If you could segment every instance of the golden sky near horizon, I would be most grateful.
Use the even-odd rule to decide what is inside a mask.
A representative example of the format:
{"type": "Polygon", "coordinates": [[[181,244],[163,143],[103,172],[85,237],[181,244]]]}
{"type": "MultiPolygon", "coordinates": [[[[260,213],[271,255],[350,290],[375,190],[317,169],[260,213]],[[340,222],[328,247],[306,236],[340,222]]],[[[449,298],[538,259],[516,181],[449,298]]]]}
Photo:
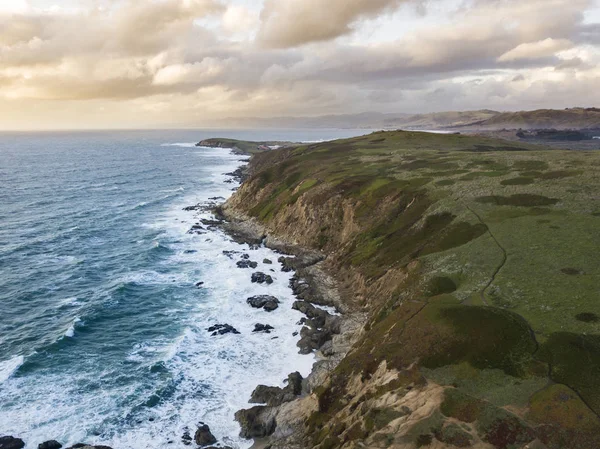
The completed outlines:
{"type": "Polygon", "coordinates": [[[53,0],[0,0],[0,129],[66,129],[212,126],[216,120],[232,117],[310,116],[370,111],[393,112],[425,112],[474,109],[512,110],[600,105],[600,2],[593,0],[53,0]]]}

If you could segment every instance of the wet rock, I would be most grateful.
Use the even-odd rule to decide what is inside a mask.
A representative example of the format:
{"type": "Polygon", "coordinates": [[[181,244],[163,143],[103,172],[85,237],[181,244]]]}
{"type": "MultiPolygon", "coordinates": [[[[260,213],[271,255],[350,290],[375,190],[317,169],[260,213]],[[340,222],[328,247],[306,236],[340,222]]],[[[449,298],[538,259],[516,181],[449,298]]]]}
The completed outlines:
{"type": "Polygon", "coordinates": [[[244,410],[240,410],[235,413],[235,418],[241,426],[240,436],[247,439],[256,438],[263,438],[273,434],[275,430],[276,426],[274,411],[268,407],[261,406],[257,406],[250,409],[244,410]]]}
{"type": "Polygon", "coordinates": [[[291,258],[282,256],[278,258],[278,262],[282,264],[282,268],[281,271],[285,272],[289,272],[293,271],[292,264],[291,260],[293,259],[291,258]]]}
{"type": "Polygon", "coordinates": [[[240,334],[240,332],[229,324],[218,324],[208,328],[207,331],[212,333],[211,336],[223,335],[231,333],[234,334],[240,334]]]}
{"type": "Polygon", "coordinates": [[[310,286],[306,280],[301,279],[296,276],[294,276],[290,281],[290,286],[295,296],[302,297],[303,293],[304,293],[310,289],[310,286]]]}
{"type": "Polygon", "coordinates": [[[254,327],[253,333],[271,333],[272,330],[275,328],[267,324],[266,325],[260,324],[255,324],[255,329],[254,327]]]}
{"type": "Polygon", "coordinates": [[[249,260],[250,259],[250,255],[246,253],[242,254],[241,258],[245,260],[249,260]]]}
{"type": "Polygon", "coordinates": [[[240,252],[238,251],[232,250],[226,251],[228,250],[225,250],[221,252],[228,257],[228,258],[233,259],[235,255],[240,254],[240,252]]]}
{"type": "Polygon", "coordinates": [[[263,261],[264,264],[273,264],[273,262],[269,259],[265,258],[263,261]]]}
{"type": "Polygon", "coordinates": [[[221,220],[202,219],[201,218],[201,223],[206,226],[217,226],[223,223],[222,222],[221,220]]]}
{"type": "Polygon", "coordinates": [[[51,440],[45,442],[38,445],[38,449],[58,449],[62,448],[62,444],[61,444],[55,440],[51,440]]]}
{"type": "Polygon", "coordinates": [[[192,444],[193,439],[192,438],[190,434],[189,429],[185,428],[182,436],[182,440],[183,444],[187,446],[192,444]]]}
{"type": "Polygon", "coordinates": [[[252,404],[266,404],[269,406],[278,406],[282,404],[283,390],[282,388],[269,386],[260,385],[255,388],[252,394],[249,402],[252,404]]]}
{"type": "Polygon", "coordinates": [[[217,197],[212,197],[208,199],[210,200],[217,201],[221,201],[225,200],[225,198],[220,196],[215,196],[217,197]]]}
{"type": "Polygon", "coordinates": [[[259,295],[247,299],[247,303],[254,308],[263,309],[268,312],[276,310],[280,301],[275,297],[267,295],[259,295]]]}
{"type": "Polygon", "coordinates": [[[202,207],[202,205],[198,204],[197,205],[185,207],[183,210],[186,211],[193,211],[200,210],[202,207]]]}
{"type": "Polygon", "coordinates": [[[2,436],[4,437],[0,437],[0,449],[21,449],[25,447],[25,444],[23,440],[10,436],[2,436]]]}
{"type": "Polygon", "coordinates": [[[251,398],[249,402],[256,404],[267,404],[267,406],[276,407],[284,403],[294,401],[302,392],[302,383],[303,379],[300,373],[296,372],[289,375],[287,380],[287,384],[285,388],[260,385],[253,391],[251,398]]]}
{"type": "Polygon", "coordinates": [[[331,339],[331,334],[328,330],[324,329],[316,329],[309,327],[303,327],[300,332],[301,338],[297,345],[300,349],[300,354],[309,354],[318,349],[322,347],[325,343],[331,339]]]}
{"type": "Polygon", "coordinates": [[[197,224],[198,225],[193,225],[191,229],[188,232],[188,234],[195,234],[199,235],[207,233],[206,232],[206,231],[201,225],[197,224]]]}
{"type": "Polygon", "coordinates": [[[254,269],[257,268],[258,264],[258,263],[253,261],[247,260],[242,260],[237,262],[237,267],[243,269],[250,268],[254,269]]]}
{"type": "Polygon", "coordinates": [[[330,316],[329,313],[321,309],[316,308],[315,306],[305,301],[297,301],[293,304],[292,308],[299,311],[304,314],[310,319],[312,320],[314,324],[317,328],[324,328],[328,317],[330,316]]]}
{"type": "Polygon", "coordinates": [[[295,396],[299,396],[302,392],[302,385],[303,379],[302,375],[298,372],[294,372],[288,376],[286,389],[295,396]]]}
{"type": "Polygon", "coordinates": [[[100,445],[98,446],[89,445],[84,443],[79,443],[66,449],[112,449],[111,447],[107,446],[100,445]]]}
{"type": "Polygon", "coordinates": [[[198,428],[194,436],[194,440],[197,445],[201,447],[205,447],[216,443],[218,441],[211,432],[209,426],[203,423],[199,423],[198,428]]]}
{"type": "Polygon", "coordinates": [[[204,282],[202,281],[198,282],[194,285],[199,288],[203,286],[204,284],[204,282]]]}
{"type": "Polygon", "coordinates": [[[282,271],[287,272],[296,271],[300,269],[308,267],[320,262],[325,258],[323,255],[315,253],[308,253],[306,254],[302,254],[295,257],[287,257],[283,256],[278,259],[278,262],[282,264],[282,271]]]}
{"type": "Polygon", "coordinates": [[[320,348],[319,349],[324,356],[329,357],[333,356],[335,353],[332,341],[328,341],[320,348]]]}
{"type": "Polygon", "coordinates": [[[263,283],[272,284],[273,280],[271,276],[261,272],[257,272],[252,274],[251,279],[252,283],[256,283],[263,284],[263,283]]]}
{"type": "Polygon", "coordinates": [[[230,176],[234,179],[228,181],[231,183],[232,182],[237,182],[241,183],[245,176],[244,171],[245,170],[241,167],[236,170],[232,172],[223,174],[226,176],[230,176]]]}

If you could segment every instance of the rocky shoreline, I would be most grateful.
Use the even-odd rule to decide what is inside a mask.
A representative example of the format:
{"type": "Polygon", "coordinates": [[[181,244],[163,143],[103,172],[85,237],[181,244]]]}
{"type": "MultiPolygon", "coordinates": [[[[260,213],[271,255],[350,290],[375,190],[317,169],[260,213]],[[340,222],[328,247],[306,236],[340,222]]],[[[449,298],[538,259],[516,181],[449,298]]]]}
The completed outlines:
{"type": "Polygon", "coordinates": [[[365,313],[352,313],[341,300],[336,282],[324,269],[325,254],[306,249],[299,245],[281,239],[256,221],[226,204],[215,208],[215,214],[222,222],[220,228],[238,242],[253,245],[261,244],[283,255],[279,259],[284,271],[295,271],[290,286],[298,299],[292,307],[307,316],[301,320],[303,325],[298,346],[301,353],[306,354],[315,353],[317,359],[309,376],[304,380],[297,372],[289,375],[285,389],[260,385],[253,392],[249,403],[260,405],[238,411],[235,416],[242,428],[241,437],[257,440],[255,447],[288,448],[301,447],[304,435],[304,421],[318,406],[313,391],[320,386],[348,352],[356,340],[366,320],[365,313]],[[331,313],[321,307],[335,309],[336,313],[331,313]]]}
{"type": "MultiPolygon", "coordinates": [[[[303,326],[297,345],[301,354],[315,354],[317,359],[310,375],[305,379],[296,371],[289,375],[284,388],[258,385],[249,398],[249,404],[259,404],[239,411],[234,415],[241,427],[240,437],[255,440],[254,449],[269,447],[273,449],[303,447],[304,435],[304,421],[318,406],[313,391],[324,383],[330,373],[346,355],[356,340],[367,318],[366,313],[353,313],[341,299],[336,281],[324,269],[326,254],[306,248],[293,242],[287,241],[272,233],[256,220],[235,209],[228,201],[220,205],[212,204],[215,219],[203,224],[209,225],[210,229],[220,229],[238,243],[254,247],[263,245],[281,255],[278,260],[284,272],[295,272],[289,284],[297,300],[292,307],[305,315],[300,322],[303,326]]],[[[276,297],[260,296],[247,299],[249,306],[263,309],[268,312],[277,309],[279,302],[276,297]]],[[[255,269],[256,265],[247,254],[228,254],[233,258],[239,256],[238,269],[255,269]]],[[[249,176],[248,166],[243,166],[228,175],[242,184],[249,176]]],[[[251,281],[269,284],[270,276],[260,272],[253,272],[251,281]]],[[[217,333],[238,332],[229,325],[217,325],[207,331],[217,333]]],[[[270,325],[256,325],[254,332],[270,332],[270,325]]],[[[205,208],[206,206],[197,205],[189,208],[205,208]]],[[[187,439],[191,445],[192,439],[189,435],[187,439]]]]}

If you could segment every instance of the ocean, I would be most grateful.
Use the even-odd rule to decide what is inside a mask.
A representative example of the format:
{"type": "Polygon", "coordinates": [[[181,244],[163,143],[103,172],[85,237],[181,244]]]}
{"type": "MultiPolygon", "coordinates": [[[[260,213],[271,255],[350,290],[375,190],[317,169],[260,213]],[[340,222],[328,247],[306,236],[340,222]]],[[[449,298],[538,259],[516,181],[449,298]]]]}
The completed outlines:
{"type": "Polygon", "coordinates": [[[311,141],[363,135],[365,130],[320,130],[186,131],[136,131],[0,133],[0,434],[22,438],[30,449],[51,438],[68,445],[80,442],[109,445],[116,449],[184,448],[181,438],[187,427],[193,435],[198,422],[206,422],[220,442],[236,448],[248,448],[252,443],[239,438],[233,412],[248,405],[249,396],[257,384],[280,386],[291,371],[308,375],[315,357],[299,355],[296,345],[301,314],[291,309],[294,298],[288,285],[291,274],[279,271],[278,255],[266,248],[252,249],[233,241],[216,229],[203,234],[189,234],[190,227],[210,214],[182,210],[187,206],[209,202],[212,197],[228,198],[236,186],[226,174],[244,163],[244,158],[226,150],[195,147],[194,143],[209,137],[311,141]],[[251,270],[237,268],[238,255],[230,259],[223,251],[240,251],[259,263],[257,270],[271,274],[276,281],[269,286],[250,283],[251,270]],[[245,299],[256,294],[275,295],[283,302],[272,314],[249,307],[245,299]],[[241,333],[213,336],[206,329],[215,324],[231,324],[241,333]],[[276,327],[272,334],[252,333],[256,322],[276,327]],[[262,262],[265,258],[275,262],[272,266],[262,262]]]}

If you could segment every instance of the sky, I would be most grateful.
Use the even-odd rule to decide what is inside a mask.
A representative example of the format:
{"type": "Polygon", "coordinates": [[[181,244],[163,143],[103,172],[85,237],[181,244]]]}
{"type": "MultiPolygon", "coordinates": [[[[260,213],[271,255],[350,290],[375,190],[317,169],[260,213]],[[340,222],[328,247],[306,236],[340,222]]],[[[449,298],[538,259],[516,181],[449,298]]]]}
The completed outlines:
{"type": "Polygon", "coordinates": [[[482,109],[509,110],[600,106],[600,0],[16,0],[0,0],[0,129],[62,129],[206,127],[241,117],[313,116],[364,112],[413,113],[482,109]]]}

